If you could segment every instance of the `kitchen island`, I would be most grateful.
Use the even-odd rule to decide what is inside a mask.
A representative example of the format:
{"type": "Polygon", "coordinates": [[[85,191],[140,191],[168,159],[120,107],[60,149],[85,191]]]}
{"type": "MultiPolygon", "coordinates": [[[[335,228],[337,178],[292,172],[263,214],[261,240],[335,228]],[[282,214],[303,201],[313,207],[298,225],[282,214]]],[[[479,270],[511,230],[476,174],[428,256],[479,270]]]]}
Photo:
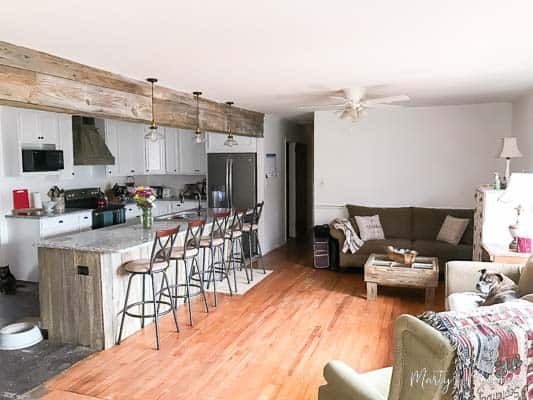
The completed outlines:
{"type": "MultiPolygon", "coordinates": [[[[177,241],[178,246],[183,242],[188,223],[185,219],[154,221],[152,229],[144,229],[140,223],[128,223],[107,228],[77,233],[43,240],[38,244],[41,320],[42,328],[47,330],[49,340],[53,342],[74,344],[87,346],[95,350],[102,350],[113,346],[118,336],[119,325],[129,276],[121,266],[132,259],[149,258],[156,230],[172,228],[180,224],[180,230],[177,241]]],[[[123,339],[141,329],[140,319],[125,318],[123,339]]],[[[142,279],[133,279],[130,295],[130,299],[141,299],[142,287],[142,279]]],[[[170,282],[175,280],[175,269],[173,265],[167,271],[170,282]]],[[[156,276],[156,288],[160,284],[160,276],[156,276]]],[[[150,279],[146,279],[147,289],[151,284],[150,279]]],[[[201,216],[209,221],[209,217],[205,213],[201,216]]]]}

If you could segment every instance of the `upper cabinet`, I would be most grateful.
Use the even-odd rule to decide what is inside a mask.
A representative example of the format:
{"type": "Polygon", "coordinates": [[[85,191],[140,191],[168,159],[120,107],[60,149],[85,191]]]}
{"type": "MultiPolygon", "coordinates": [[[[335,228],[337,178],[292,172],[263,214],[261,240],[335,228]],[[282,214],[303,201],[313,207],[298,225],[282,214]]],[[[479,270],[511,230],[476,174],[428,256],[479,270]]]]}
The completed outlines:
{"type": "Polygon", "coordinates": [[[59,175],[64,178],[73,178],[73,172],[72,120],[70,115],[27,109],[8,107],[0,107],[0,122],[2,157],[2,175],[7,176],[14,176],[42,174],[51,175],[59,175]],[[42,149],[52,149],[63,150],[64,169],[59,171],[39,172],[30,172],[24,173],[22,167],[22,152],[23,148],[42,149]]]}
{"type": "Polygon", "coordinates": [[[145,153],[144,161],[145,165],[145,174],[153,174],[160,175],[166,173],[165,158],[166,154],[165,153],[165,128],[159,127],[160,132],[162,136],[159,140],[156,141],[144,140],[144,136],[145,132],[143,132],[144,147],[145,153]]]}
{"type": "Polygon", "coordinates": [[[253,137],[238,136],[234,136],[234,137],[238,144],[237,146],[230,147],[223,145],[227,137],[226,135],[219,133],[209,133],[207,139],[207,153],[257,153],[257,138],[253,137]]]}
{"type": "Polygon", "coordinates": [[[207,166],[206,147],[205,143],[196,143],[195,138],[195,132],[187,130],[179,130],[178,136],[179,154],[179,170],[181,175],[205,175],[207,170],[207,166]]]}
{"type": "Polygon", "coordinates": [[[22,144],[57,144],[59,140],[59,123],[58,114],[56,113],[26,109],[19,109],[18,112],[19,118],[20,140],[22,144]]]}
{"type": "Polygon", "coordinates": [[[178,157],[179,153],[178,132],[177,128],[165,128],[165,164],[166,174],[179,175],[179,166],[178,157]]]}

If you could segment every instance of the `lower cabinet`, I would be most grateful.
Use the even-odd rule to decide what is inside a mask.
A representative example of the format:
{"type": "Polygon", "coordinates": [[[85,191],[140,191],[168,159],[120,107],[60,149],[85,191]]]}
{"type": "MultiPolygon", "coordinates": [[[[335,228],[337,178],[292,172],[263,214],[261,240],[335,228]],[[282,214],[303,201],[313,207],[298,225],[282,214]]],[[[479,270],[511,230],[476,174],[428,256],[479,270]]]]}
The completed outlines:
{"type": "Polygon", "coordinates": [[[40,240],[59,235],[78,232],[92,229],[92,211],[83,212],[67,214],[53,217],[37,218],[6,218],[6,222],[8,231],[8,261],[11,270],[17,280],[37,282],[38,277],[37,245],[40,240]]]}
{"type": "Polygon", "coordinates": [[[130,220],[137,218],[140,220],[141,214],[142,214],[141,210],[137,205],[132,203],[133,204],[127,204],[125,207],[125,216],[127,221],[130,220]]]}

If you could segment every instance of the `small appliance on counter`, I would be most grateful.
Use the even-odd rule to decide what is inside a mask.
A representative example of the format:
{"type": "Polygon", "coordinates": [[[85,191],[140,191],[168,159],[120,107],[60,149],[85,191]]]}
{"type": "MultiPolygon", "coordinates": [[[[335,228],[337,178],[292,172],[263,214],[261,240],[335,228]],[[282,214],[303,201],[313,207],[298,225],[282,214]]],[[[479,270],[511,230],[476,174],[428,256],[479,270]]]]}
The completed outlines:
{"type": "Polygon", "coordinates": [[[111,205],[106,203],[103,208],[98,206],[102,204],[102,200],[99,201],[103,194],[99,188],[85,188],[65,191],[65,201],[67,209],[92,209],[92,229],[96,229],[114,225],[121,224],[126,222],[125,213],[124,205],[111,205]]]}
{"type": "Polygon", "coordinates": [[[152,188],[153,192],[155,195],[156,199],[162,199],[163,197],[163,193],[164,187],[162,186],[156,186],[150,185],[150,188],[152,188]]]}

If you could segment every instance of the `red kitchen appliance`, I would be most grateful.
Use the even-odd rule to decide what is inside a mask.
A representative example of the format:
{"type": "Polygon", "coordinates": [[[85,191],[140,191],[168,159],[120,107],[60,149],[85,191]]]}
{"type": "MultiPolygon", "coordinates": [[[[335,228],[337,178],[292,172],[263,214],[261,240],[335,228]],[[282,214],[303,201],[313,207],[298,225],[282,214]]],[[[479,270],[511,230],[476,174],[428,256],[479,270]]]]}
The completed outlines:
{"type": "Polygon", "coordinates": [[[28,190],[26,189],[16,189],[12,191],[13,195],[13,201],[14,209],[19,209],[30,208],[29,195],[28,190]]]}

